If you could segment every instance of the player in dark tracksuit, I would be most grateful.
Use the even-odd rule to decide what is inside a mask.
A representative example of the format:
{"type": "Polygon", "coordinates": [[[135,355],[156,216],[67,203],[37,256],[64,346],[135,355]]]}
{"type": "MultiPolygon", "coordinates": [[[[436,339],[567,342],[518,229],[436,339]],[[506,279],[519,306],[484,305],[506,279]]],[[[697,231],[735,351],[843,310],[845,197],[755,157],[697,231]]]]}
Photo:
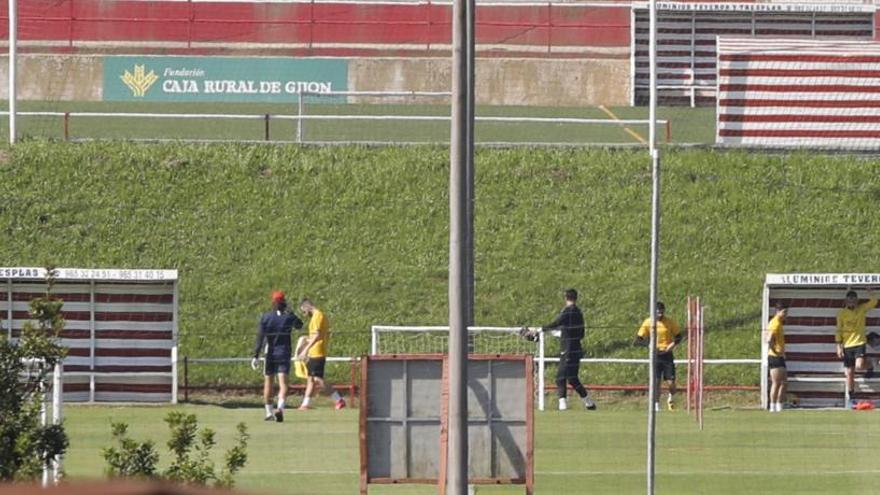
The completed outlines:
{"type": "Polygon", "coordinates": [[[581,398],[586,408],[590,410],[596,410],[596,405],[588,396],[588,392],[579,380],[578,376],[580,361],[584,354],[581,344],[581,340],[584,336],[584,321],[582,313],[576,304],[578,295],[576,289],[567,289],[564,294],[566,305],[554,321],[542,328],[544,332],[558,333],[561,348],[560,361],[557,373],[556,382],[560,410],[567,410],[567,384],[571,385],[581,398]]]}
{"type": "Polygon", "coordinates": [[[287,391],[287,380],[289,372],[292,352],[291,337],[292,328],[301,329],[304,323],[293,313],[288,310],[284,293],[280,291],[272,292],[272,309],[261,316],[258,332],[253,351],[252,368],[257,369],[260,353],[265,346],[264,383],[264,401],[267,420],[283,421],[283,412],[287,391]],[[279,391],[277,401],[277,407],[273,414],[271,396],[273,375],[277,376],[279,391]]]}

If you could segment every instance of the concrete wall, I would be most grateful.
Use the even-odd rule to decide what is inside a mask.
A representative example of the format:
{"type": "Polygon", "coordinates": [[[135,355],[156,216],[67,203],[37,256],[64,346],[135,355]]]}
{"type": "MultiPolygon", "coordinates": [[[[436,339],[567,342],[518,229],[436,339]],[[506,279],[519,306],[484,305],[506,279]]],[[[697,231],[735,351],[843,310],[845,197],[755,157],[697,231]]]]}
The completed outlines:
{"type": "MultiPolygon", "coordinates": [[[[34,55],[20,55],[18,59],[17,86],[19,100],[70,101],[98,101],[102,100],[103,78],[103,58],[95,56],[34,55]]],[[[0,58],[0,98],[8,99],[8,56],[0,58]]]]}
{"type": "MultiPolygon", "coordinates": [[[[629,105],[630,69],[629,60],[601,59],[494,59],[477,59],[475,91],[478,105],[531,105],[540,106],[629,105]]],[[[351,60],[349,66],[349,86],[350,90],[367,91],[393,90],[398,91],[449,91],[451,87],[451,62],[447,59],[387,59],[364,58],[351,60]]]]}
{"type": "MultiPolygon", "coordinates": [[[[479,105],[575,106],[590,105],[627,105],[629,100],[629,61],[610,59],[492,59],[477,59],[477,81],[476,94],[479,105]]],[[[19,58],[18,88],[20,100],[69,101],[101,101],[103,92],[103,60],[101,56],[79,55],[24,55],[19,58]]],[[[349,60],[348,89],[352,91],[450,91],[451,65],[448,59],[424,58],[356,58],[349,60]]],[[[0,61],[0,98],[7,98],[8,59],[4,56],[0,61]]]]}

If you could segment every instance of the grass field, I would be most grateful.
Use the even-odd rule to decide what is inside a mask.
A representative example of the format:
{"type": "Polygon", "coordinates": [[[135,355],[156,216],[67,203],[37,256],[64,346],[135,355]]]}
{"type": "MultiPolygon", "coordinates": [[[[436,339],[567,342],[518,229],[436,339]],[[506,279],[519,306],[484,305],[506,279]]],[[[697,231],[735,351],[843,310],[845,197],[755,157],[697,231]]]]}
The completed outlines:
{"type": "MultiPolygon", "coordinates": [[[[261,117],[256,120],[230,120],[213,117],[202,119],[182,119],[86,117],[71,117],[68,136],[72,139],[156,139],[261,140],[265,139],[265,123],[261,117]]],[[[478,142],[549,143],[583,144],[588,143],[629,144],[637,145],[648,136],[647,125],[630,125],[626,126],[602,124],[488,123],[478,121],[474,136],[478,142]]],[[[450,122],[380,121],[313,121],[305,121],[302,136],[305,141],[448,142],[450,122]]],[[[54,102],[21,102],[19,111],[84,112],[120,112],[218,114],[297,114],[297,104],[293,100],[290,105],[264,104],[54,102]]],[[[605,109],[594,107],[563,108],[553,107],[508,107],[489,106],[477,108],[477,116],[528,117],[560,117],[602,119],[611,122],[617,119],[647,119],[647,109],[642,107],[616,107],[605,109]]],[[[714,143],[714,108],[695,108],[670,107],[658,109],[658,118],[671,120],[672,143],[714,143]]],[[[436,116],[449,115],[449,105],[407,104],[323,104],[306,104],[304,111],[305,115],[413,115],[436,116]]],[[[19,125],[21,135],[59,139],[63,138],[63,121],[61,117],[22,116],[19,125]]],[[[296,139],[296,122],[272,118],[268,135],[273,141],[292,141],[296,139]]],[[[665,127],[661,127],[658,136],[659,142],[666,142],[665,127]]],[[[8,134],[4,118],[0,132],[8,134]]]]}
{"type": "MultiPolygon", "coordinates": [[[[368,351],[370,324],[426,325],[447,322],[448,156],[445,147],[314,147],[214,144],[55,143],[33,140],[0,151],[0,256],[8,266],[174,268],[180,271],[180,355],[194,357],[244,356],[250,350],[258,314],[266,309],[269,290],[281,287],[294,297],[310,295],[326,310],[333,326],[332,355],[357,355],[368,351]]],[[[794,272],[874,272],[880,255],[878,203],[880,199],[880,161],[872,158],[802,154],[785,155],[672,149],[664,155],[660,293],[672,316],[683,320],[686,294],[702,295],[707,304],[706,358],[756,358],[759,354],[760,300],[764,274],[794,272]]],[[[480,149],[476,156],[476,324],[507,326],[546,324],[561,307],[560,290],[571,285],[581,290],[588,330],[584,343],[589,357],[637,357],[645,351],[630,345],[648,299],[651,180],[646,152],[631,150],[579,149],[480,149]]],[[[644,383],[644,368],[607,365],[584,371],[589,383],[644,383]]],[[[707,367],[707,384],[758,384],[757,367],[707,367]]],[[[210,384],[253,380],[246,365],[221,369],[195,368],[192,380],[210,384]]]]}
{"type": "MultiPolygon", "coordinates": [[[[708,410],[705,417],[705,430],[700,432],[695,422],[682,411],[660,413],[658,417],[656,486],[658,494],[730,494],[827,493],[876,494],[878,467],[876,449],[880,441],[880,425],[874,412],[790,410],[777,415],[755,410],[708,410]]],[[[284,424],[262,422],[260,408],[235,402],[226,406],[180,406],[183,410],[197,414],[201,424],[218,430],[218,452],[229,445],[235,424],[245,420],[252,436],[248,464],[237,478],[239,488],[279,494],[352,494],[358,488],[357,409],[336,412],[327,406],[307,413],[290,412],[284,424]]],[[[644,411],[631,403],[590,412],[576,410],[536,413],[536,494],[644,494],[646,421],[644,411]]],[[[100,449],[110,444],[110,420],[129,422],[133,438],[155,440],[164,460],[167,435],[161,420],[172,407],[133,407],[69,406],[64,413],[72,447],[64,463],[69,478],[101,477],[103,468],[100,449]]],[[[437,491],[425,486],[372,486],[371,494],[431,494],[437,491]]],[[[521,487],[479,488],[478,493],[503,494],[523,493],[521,487]]]]}

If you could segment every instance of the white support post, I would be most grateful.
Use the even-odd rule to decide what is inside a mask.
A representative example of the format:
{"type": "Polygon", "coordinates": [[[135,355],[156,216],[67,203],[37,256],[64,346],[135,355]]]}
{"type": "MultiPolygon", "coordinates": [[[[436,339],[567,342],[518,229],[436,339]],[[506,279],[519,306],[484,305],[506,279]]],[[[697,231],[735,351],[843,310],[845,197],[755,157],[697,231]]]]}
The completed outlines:
{"type": "MultiPolygon", "coordinates": [[[[42,397],[41,396],[40,417],[40,422],[41,426],[45,427],[49,425],[48,413],[49,391],[44,381],[38,384],[42,397]]],[[[50,472],[50,462],[44,461],[43,465],[42,478],[41,482],[43,487],[45,488],[49,486],[50,472]]],[[[45,458],[45,453],[41,453],[41,457],[45,458]]],[[[38,366],[45,366],[44,362],[38,366]]]]}
{"type": "Polygon", "coordinates": [[[697,409],[700,431],[702,431],[704,426],[703,419],[704,380],[704,307],[702,303],[702,299],[697,297],[698,319],[699,347],[699,374],[698,378],[699,382],[699,391],[697,409]]]}
{"type": "Polygon", "coordinates": [[[13,286],[12,279],[8,279],[7,284],[7,320],[8,324],[7,329],[7,335],[8,339],[12,340],[14,319],[13,318],[13,286]]]}
{"type": "Polygon", "coordinates": [[[171,404],[178,404],[178,351],[179,329],[179,316],[178,312],[179,296],[179,283],[176,279],[173,283],[173,299],[172,332],[172,350],[171,357],[172,375],[171,404]]]}
{"type": "Polygon", "coordinates": [[[767,411],[770,405],[769,400],[768,377],[769,371],[767,361],[769,353],[769,347],[766,337],[767,327],[767,323],[769,319],[769,298],[770,290],[765,283],[763,291],[761,317],[761,353],[760,376],[761,398],[761,407],[767,411]]]}
{"type": "Polygon", "coordinates": [[[171,350],[172,375],[171,402],[173,404],[178,404],[178,372],[177,374],[178,366],[178,347],[175,343],[171,350]]]}
{"type": "Polygon", "coordinates": [[[90,315],[89,319],[90,337],[90,356],[89,379],[89,403],[95,403],[96,383],[95,371],[96,363],[96,326],[95,315],[96,285],[93,279],[90,283],[90,315]]]}
{"type": "Polygon", "coordinates": [[[374,324],[371,328],[371,350],[370,354],[375,356],[378,352],[378,330],[374,324]]]}
{"type": "Polygon", "coordinates": [[[636,106],[637,67],[636,62],[637,34],[636,27],[637,19],[635,6],[633,5],[630,10],[630,40],[631,45],[630,54],[630,86],[629,90],[630,102],[630,106],[636,106]]]}
{"type": "MultiPolygon", "coordinates": [[[[52,425],[61,425],[63,418],[63,364],[60,362],[55,365],[53,373],[52,398],[53,408],[52,425]]],[[[59,484],[62,468],[62,457],[57,454],[53,460],[52,473],[52,484],[59,484]]]]}
{"type": "Polygon", "coordinates": [[[691,85],[690,104],[691,108],[696,108],[696,102],[696,60],[696,12],[692,12],[691,17],[691,40],[690,44],[691,50],[690,64],[691,76],[691,85]]]}
{"type": "Polygon", "coordinates": [[[539,343],[538,356],[538,407],[539,411],[545,411],[545,367],[546,363],[545,358],[545,341],[544,332],[538,332],[539,343]]]}
{"type": "Polygon", "coordinates": [[[8,40],[8,106],[9,114],[8,118],[9,130],[9,143],[13,145],[16,141],[16,125],[17,79],[17,0],[9,0],[8,5],[8,29],[9,33],[8,40]]]}

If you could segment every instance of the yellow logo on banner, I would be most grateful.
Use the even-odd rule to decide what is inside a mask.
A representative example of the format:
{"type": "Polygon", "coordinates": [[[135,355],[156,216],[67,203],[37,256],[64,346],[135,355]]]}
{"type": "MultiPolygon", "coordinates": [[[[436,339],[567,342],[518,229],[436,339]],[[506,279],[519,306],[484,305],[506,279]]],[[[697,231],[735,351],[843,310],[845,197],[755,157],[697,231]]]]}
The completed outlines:
{"type": "Polygon", "coordinates": [[[144,97],[146,92],[159,78],[152,69],[149,73],[146,73],[144,65],[139,65],[135,64],[133,74],[127,70],[125,70],[123,75],[119,77],[132,92],[134,97],[144,97]]]}

